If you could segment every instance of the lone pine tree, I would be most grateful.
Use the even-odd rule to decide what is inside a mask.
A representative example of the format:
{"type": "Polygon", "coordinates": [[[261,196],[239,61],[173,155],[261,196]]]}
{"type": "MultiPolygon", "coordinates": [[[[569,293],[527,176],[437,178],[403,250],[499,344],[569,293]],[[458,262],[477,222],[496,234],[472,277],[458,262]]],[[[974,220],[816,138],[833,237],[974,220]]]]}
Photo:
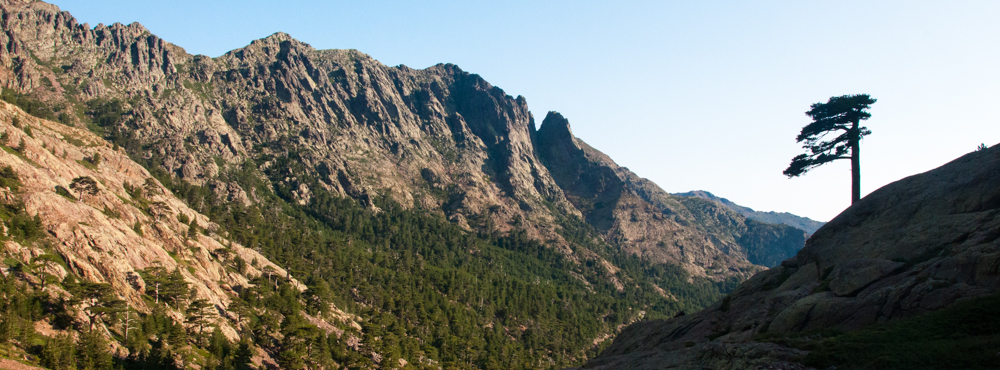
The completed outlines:
{"type": "Polygon", "coordinates": [[[797,137],[796,142],[802,143],[807,152],[794,157],[788,168],[782,172],[790,178],[801,175],[814,168],[829,162],[840,159],[851,159],[852,168],[852,204],[860,200],[860,140],[871,132],[868,128],[860,126],[860,121],[867,120],[871,116],[867,109],[877,101],[866,94],[832,97],[825,103],[814,103],[806,114],[812,118],[813,122],[805,126],[797,137]],[[826,140],[828,134],[838,135],[832,139],[826,140]]]}
{"type": "Polygon", "coordinates": [[[70,184],[70,188],[77,192],[82,201],[84,194],[93,196],[99,194],[99,189],[96,180],[88,176],[79,176],[81,177],[74,178],[70,184]]]}

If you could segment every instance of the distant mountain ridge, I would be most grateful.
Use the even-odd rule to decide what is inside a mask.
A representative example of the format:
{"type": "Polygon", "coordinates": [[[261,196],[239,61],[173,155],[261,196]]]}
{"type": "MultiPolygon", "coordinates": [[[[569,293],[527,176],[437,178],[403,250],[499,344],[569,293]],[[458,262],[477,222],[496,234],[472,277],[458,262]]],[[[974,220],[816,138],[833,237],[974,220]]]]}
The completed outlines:
{"type": "Polygon", "coordinates": [[[817,221],[805,217],[799,216],[786,212],[778,212],[768,211],[766,212],[756,211],[748,207],[739,205],[725,198],[719,197],[707,191],[698,190],[681,193],[673,193],[672,195],[683,197],[696,197],[710,200],[718,202],[736,211],[746,217],[765,222],[775,224],[782,224],[791,226],[805,231],[810,235],[814,233],[825,224],[825,222],[817,221]]]}

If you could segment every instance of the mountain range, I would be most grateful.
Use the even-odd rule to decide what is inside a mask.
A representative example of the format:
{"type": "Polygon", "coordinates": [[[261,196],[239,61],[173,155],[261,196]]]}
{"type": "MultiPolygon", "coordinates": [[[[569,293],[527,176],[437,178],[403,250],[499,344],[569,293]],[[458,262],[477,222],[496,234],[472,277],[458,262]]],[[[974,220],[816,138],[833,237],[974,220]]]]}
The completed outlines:
{"type": "Polygon", "coordinates": [[[673,195],[681,197],[697,197],[718,202],[748,218],[768,223],[788,225],[805,231],[809,236],[825,224],[824,222],[817,221],[804,217],[799,216],[786,212],[778,212],[768,211],[766,212],[756,211],[748,207],[739,205],[725,198],[719,197],[707,191],[698,190],[682,193],[674,193],[673,195]]]}
{"type": "Polygon", "coordinates": [[[646,319],[664,319],[710,305],[746,279],[795,255],[806,244],[807,229],[758,220],[713,199],[671,195],[574,136],[567,118],[552,111],[537,125],[524,97],[513,97],[478,76],[446,63],[419,70],[403,66],[389,67],[356,50],[318,50],[281,32],[215,58],[192,54],[154,35],[138,23],[89,26],[49,3],[25,0],[0,0],[0,82],[3,88],[1,173],[6,178],[5,287],[18,297],[7,308],[24,314],[7,315],[7,339],[22,335],[20,348],[51,368],[62,350],[57,341],[100,331],[120,366],[139,368],[269,366],[287,368],[382,367],[531,368],[577,366],[602,351],[625,325],[646,319]],[[144,322],[134,334],[129,319],[134,313],[144,322]],[[33,337],[29,325],[50,339],[33,337]]]}

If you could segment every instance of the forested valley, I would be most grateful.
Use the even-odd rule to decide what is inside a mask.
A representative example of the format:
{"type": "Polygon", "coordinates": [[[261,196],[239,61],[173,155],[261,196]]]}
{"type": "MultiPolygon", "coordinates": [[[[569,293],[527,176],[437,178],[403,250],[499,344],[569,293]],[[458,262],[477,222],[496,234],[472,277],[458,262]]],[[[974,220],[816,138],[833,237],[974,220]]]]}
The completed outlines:
{"type": "MultiPolygon", "coordinates": [[[[388,197],[377,197],[368,205],[318,189],[308,204],[295,203],[282,179],[292,175],[306,182],[318,182],[298,163],[296,147],[274,143],[274,150],[220,176],[258,193],[263,201],[249,206],[219,199],[210,188],[191,184],[164,171],[158,157],[144,158],[149,149],[128,141],[128,131],[110,125],[127,105],[114,101],[94,101],[88,111],[91,129],[124,148],[172,193],[218,226],[200,225],[185,213],[175,216],[188,227],[188,238],[211,234],[258,251],[288,271],[285,277],[265,268],[245,286],[233,287],[238,293],[222,315],[203,299],[198,299],[179,272],[150,267],[141,272],[147,285],[144,297],[152,312],[139,312],[118,298],[109,284],[88,282],[72,274],[61,280],[46,276],[45,263],[66,264],[56,253],[27,264],[8,258],[9,273],[4,275],[1,334],[10,354],[19,348],[43,366],[56,369],[181,368],[196,364],[209,369],[247,368],[259,347],[283,368],[480,368],[484,369],[555,368],[576,365],[598,353],[623,326],[641,319],[667,318],[684,311],[691,312],[718,299],[736,284],[735,278],[720,282],[691,277],[678,266],[651,263],[606,245],[592,227],[573,215],[560,215],[561,234],[579,254],[565,255],[518,230],[500,234],[482,220],[470,219],[479,232],[465,230],[429,209],[402,207],[388,197]],[[359,326],[333,319],[334,328],[315,319],[330,317],[333,306],[359,318],[359,326]],[[583,251],[591,251],[619,268],[613,275],[625,284],[615,286],[607,269],[583,251]],[[223,319],[239,331],[239,342],[226,338],[216,326],[223,319]],[[35,322],[47,322],[62,335],[44,336],[35,332],[35,322]],[[110,349],[124,347],[126,356],[112,356],[110,349]],[[305,282],[306,290],[298,289],[289,279],[305,282]],[[277,163],[260,170],[266,161],[277,163]]],[[[3,216],[9,238],[45,249],[52,239],[18,204],[10,204],[3,216]]],[[[212,252],[230,270],[242,273],[259,262],[243,260],[224,248],[212,252]]],[[[150,216],[159,212],[142,185],[126,186],[131,198],[150,216]]],[[[7,90],[5,100],[39,112],[40,102],[7,90]]],[[[17,192],[18,175],[8,168],[4,173],[5,185],[17,192]]]]}

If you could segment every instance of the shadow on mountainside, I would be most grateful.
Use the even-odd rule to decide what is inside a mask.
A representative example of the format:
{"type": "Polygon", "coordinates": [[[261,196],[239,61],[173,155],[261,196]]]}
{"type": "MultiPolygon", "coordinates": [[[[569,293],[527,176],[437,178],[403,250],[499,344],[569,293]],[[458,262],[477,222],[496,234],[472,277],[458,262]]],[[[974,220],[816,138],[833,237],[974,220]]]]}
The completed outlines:
{"type": "MultiPolygon", "coordinates": [[[[985,361],[995,361],[996,331],[981,331],[996,326],[995,316],[972,317],[996,301],[1000,283],[1000,145],[967,154],[939,168],[894,182],[870,194],[817,231],[797,256],[744,282],[723,300],[698,313],[667,320],[645,322],[627,327],[607,350],[587,364],[587,368],[609,369],[629,364],[629,368],[661,368],[668,364],[682,368],[745,368],[806,360],[808,364],[884,368],[897,367],[904,368],[916,363],[905,358],[947,353],[956,356],[974,356],[964,363],[973,368],[985,361]],[[943,351],[961,346],[966,350],[943,351]],[[927,349],[941,345],[937,351],[927,349]]],[[[933,361],[928,368],[938,368],[943,365],[933,361]]]]}

